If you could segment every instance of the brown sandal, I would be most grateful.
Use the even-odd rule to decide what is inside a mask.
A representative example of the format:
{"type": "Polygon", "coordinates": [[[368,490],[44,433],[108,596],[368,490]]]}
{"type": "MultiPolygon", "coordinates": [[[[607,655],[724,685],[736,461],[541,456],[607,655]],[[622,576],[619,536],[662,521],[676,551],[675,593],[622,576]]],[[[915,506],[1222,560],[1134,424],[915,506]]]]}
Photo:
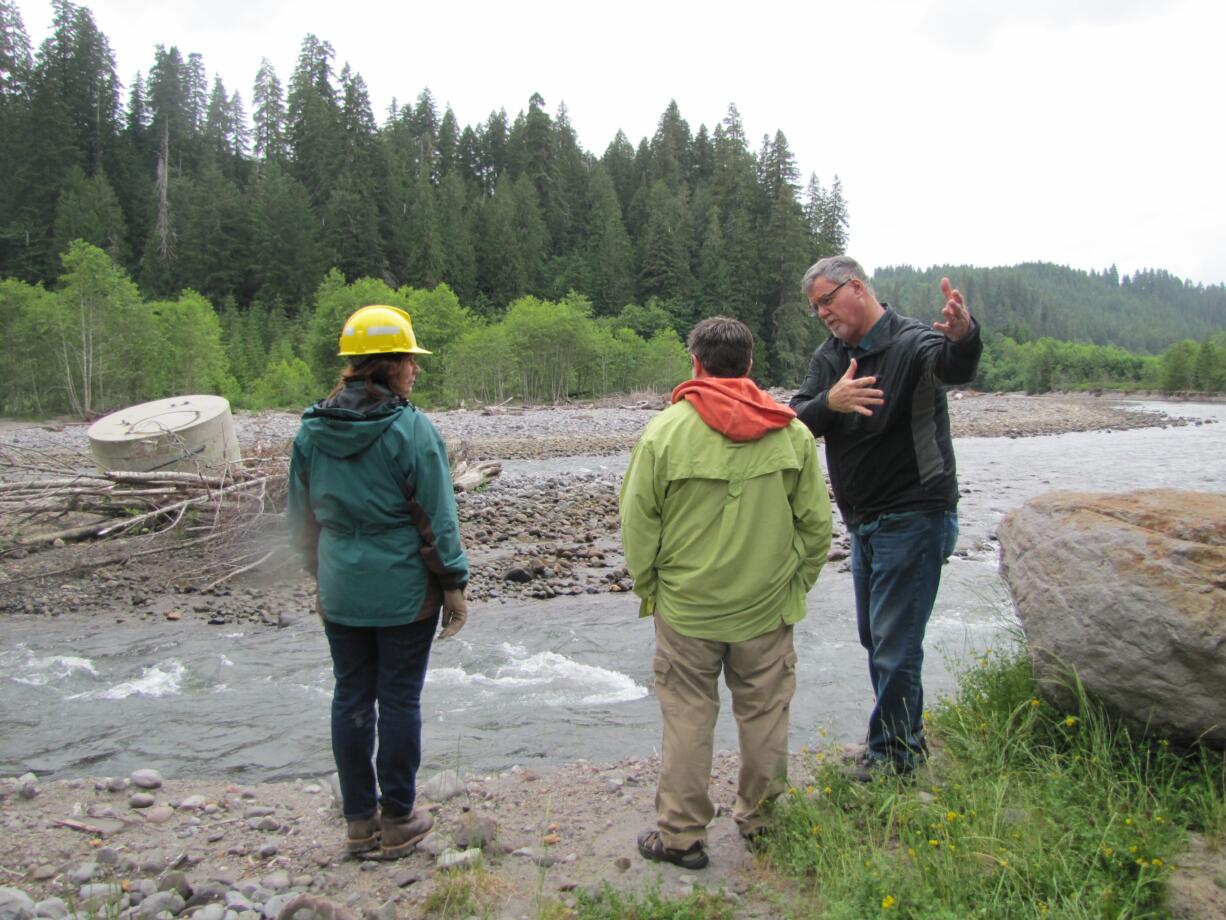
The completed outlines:
{"type": "Polygon", "coordinates": [[[658,830],[651,829],[644,832],[638,837],[637,843],[640,854],[648,860],[673,864],[688,870],[697,870],[706,867],[709,861],[703,841],[695,841],[687,850],[672,849],[665,846],[658,830]]]}

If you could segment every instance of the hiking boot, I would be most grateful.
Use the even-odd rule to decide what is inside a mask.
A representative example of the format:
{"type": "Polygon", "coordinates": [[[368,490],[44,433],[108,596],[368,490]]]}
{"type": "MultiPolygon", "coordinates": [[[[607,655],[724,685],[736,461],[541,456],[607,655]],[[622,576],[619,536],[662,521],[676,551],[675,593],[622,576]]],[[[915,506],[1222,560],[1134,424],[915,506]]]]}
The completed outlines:
{"type": "Polygon", "coordinates": [[[411,814],[393,817],[385,815],[381,819],[382,833],[381,857],[396,858],[410,852],[430,831],[435,821],[429,812],[422,810],[414,810],[411,814]]]}
{"type": "Polygon", "coordinates": [[[875,758],[866,753],[861,753],[848,767],[846,771],[847,777],[855,782],[868,783],[887,778],[908,782],[914,780],[914,766],[893,763],[881,758],[875,758]]]}
{"type": "Polygon", "coordinates": [[[379,834],[380,826],[379,819],[377,815],[367,818],[347,821],[347,850],[351,853],[360,853],[375,849],[379,844],[379,834]]]}
{"type": "Polygon", "coordinates": [[[703,841],[695,841],[687,850],[672,849],[665,846],[658,830],[644,831],[637,839],[639,853],[648,860],[673,864],[688,870],[697,870],[706,867],[709,861],[703,841]]]}

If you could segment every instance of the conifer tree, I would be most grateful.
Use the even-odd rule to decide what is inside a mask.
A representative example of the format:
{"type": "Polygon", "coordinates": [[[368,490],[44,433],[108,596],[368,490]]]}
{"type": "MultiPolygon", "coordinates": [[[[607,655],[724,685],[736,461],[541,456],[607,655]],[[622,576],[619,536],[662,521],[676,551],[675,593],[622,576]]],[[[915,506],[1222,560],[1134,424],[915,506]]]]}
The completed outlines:
{"type": "Polygon", "coordinates": [[[267,163],[284,163],[287,155],[286,136],[286,114],[282,87],[273,67],[267,58],[263,58],[255,78],[252,100],[253,107],[252,116],[254,128],[252,136],[252,152],[257,159],[267,163]]]}

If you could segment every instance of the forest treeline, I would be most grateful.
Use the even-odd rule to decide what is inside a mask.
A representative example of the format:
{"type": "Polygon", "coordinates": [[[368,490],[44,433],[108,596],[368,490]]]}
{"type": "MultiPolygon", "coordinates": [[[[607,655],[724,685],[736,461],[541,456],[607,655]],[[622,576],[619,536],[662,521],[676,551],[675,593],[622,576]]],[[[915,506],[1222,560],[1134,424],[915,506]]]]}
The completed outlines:
{"type": "MultiPolygon", "coordinates": [[[[803,183],[782,131],[751,147],[734,105],[714,128],[692,130],[675,103],[668,103],[653,134],[635,144],[619,131],[599,157],[580,148],[564,104],[552,112],[539,94],[512,118],[503,109],[464,127],[448,107],[441,112],[428,91],[375,117],[363,78],[323,40],[308,34],[286,83],[265,59],[255,76],[249,100],[208,73],[201,55],[157,45],[146,70],[121,83],[110,44],[85,6],[54,0],[52,33],[34,50],[13,0],[0,0],[0,278],[1,412],[92,412],[137,399],[209,387],[247,405],[299,405],[334,380],[339,308],[379,300],[408,308],[434,351],[418,395],[427,402],[516,397],[536,400],[671,385],[685,373],[684,334],[699,318],[721,312],[742,318],[758,339],[755,374],[762,383],[794,386],[825,331],[807,315],[797,279],[812,260],[847,250],[850,217],[839,179],[803,183]]],[[[1048,339],[1081,339],[1090,348],[1193,350],[1189,383],[1222,381],[1215,331],[1223,328],[1223,288],[1192,286],[1159,271],[1121,278],[1046,265],[1010,269],[887,269],[875,277],[884,299],[917,316],[931,309],[941,272],[961,285],[990,335],[981,386],[1134,385],[1180,376],[1153,370],[1162,359],[1141,355],[1115,378],[1082,382],[1082,364],[1116,375],[1120,362],[1085,361],[1048,339]]]]}

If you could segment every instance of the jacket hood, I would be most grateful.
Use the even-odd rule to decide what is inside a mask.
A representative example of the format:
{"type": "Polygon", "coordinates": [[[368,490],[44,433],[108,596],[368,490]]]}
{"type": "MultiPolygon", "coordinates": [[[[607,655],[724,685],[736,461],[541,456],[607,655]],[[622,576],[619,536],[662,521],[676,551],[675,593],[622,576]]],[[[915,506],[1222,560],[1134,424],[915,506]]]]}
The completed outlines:
{"type": "Polygon", "coordinates": [[[676,387],[672,394],[672,402],[676,403],[684,399],[690,402],[707,425],[734,441],[743,442],[759,440],[771,431],[786,427],[796,416],[793,410],[777,403],[748,377],[728,378],[706,377],[686,381],[676,387]]]}
{"type": "Polygon", "coordinates": [[[313,445],[328,455],[339,458],[348,457],[362,452],[378,439],[409,405],[406,400],[377,385],[369,392],[364,382],[349,383],[336,395],[320,401],[307,409],[303,416],[302,426],[307,432],[313,445]]]}

